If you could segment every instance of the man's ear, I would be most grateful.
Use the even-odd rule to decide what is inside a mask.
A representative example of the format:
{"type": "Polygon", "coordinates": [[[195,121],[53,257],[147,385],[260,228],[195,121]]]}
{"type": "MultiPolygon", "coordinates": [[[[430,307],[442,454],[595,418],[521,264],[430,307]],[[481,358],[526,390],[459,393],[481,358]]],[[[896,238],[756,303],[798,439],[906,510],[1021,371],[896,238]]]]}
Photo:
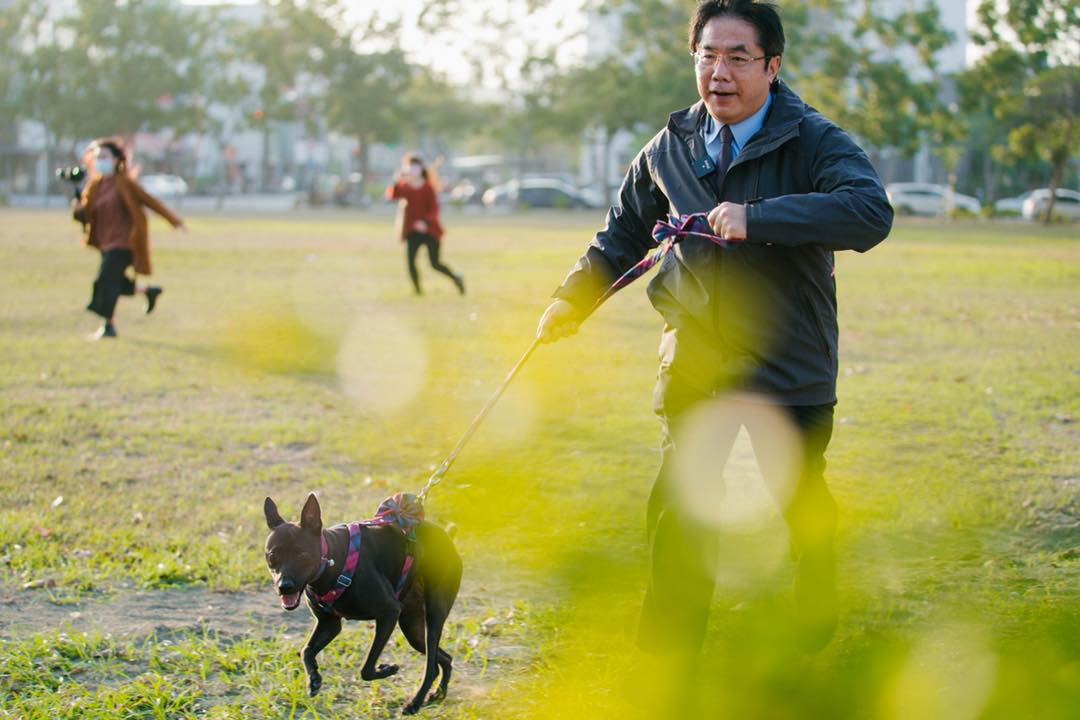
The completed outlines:
{"type": "Polygon", "coordinates": [[[782,64],[782,56],[774,56],[769,59],[767,69],[770,79],[770,83],[774,83],[778,81],[779,72],[782,64]]]}
{"type": "Polygon", "coordinates": [[[280,515],[277,507],[272,498],[266,497],[264,504],[264,513],[268,527],[272,530],[286,522],[280,515]]]}
{"type": "Polygon", "coordinates": [[[321,510],[315,494],[311,492],[302,510],[301,517],[300,526],[304,529],[316,534],[321,533],[322,527],[321,510]]]}

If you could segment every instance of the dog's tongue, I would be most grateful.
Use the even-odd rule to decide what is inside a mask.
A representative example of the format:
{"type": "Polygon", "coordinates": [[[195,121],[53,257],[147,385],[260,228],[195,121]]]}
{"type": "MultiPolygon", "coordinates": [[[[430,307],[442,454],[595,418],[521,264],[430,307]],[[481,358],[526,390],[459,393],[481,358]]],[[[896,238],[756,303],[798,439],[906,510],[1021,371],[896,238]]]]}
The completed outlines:
{"type": "Polygon", "coordinates": [[[280,601],[283,608],[290,609],[298,605],[300,593],[297,592],[292,594],[282,595],[280,597],[280,601]]]}

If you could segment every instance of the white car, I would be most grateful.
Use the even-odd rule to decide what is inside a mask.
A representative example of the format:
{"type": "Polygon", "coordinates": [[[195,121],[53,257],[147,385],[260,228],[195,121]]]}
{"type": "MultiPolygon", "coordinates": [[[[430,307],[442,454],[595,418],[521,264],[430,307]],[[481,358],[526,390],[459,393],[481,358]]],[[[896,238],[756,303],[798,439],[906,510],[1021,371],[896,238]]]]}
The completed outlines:
{"type": "Polygon", "coordinates": [[[162,200],[176,200],[186,195],[188,191],[188,184],[179,176],[167,174],[151,174],[138,177],[138,182],[148,193],[162,200]]]}
{"type": "MultiPolygon", "coordinates": [[[[908,215],[944,216],[947,185],[924,183],[904,183],[893,183],[886,186],[886,193],[897,214],[908,215]]],[[[976,198],[966,195],[955,193],[954,198],[955,209],[977,215],[981,212],[981,204],[976,198]]]]}
{"type": "MultiPolygon", "coordinates": [[[[1080,192],[1062,188],[1058,188],[1055,193],[1056,197],[1053,210],[1054,215],[1060,215],[1070,220],[1080,220],[1080,192]]],[[[1049,189],[1041,188],[1031,192],[1022,205],[1021,214],[1026,220],[1041,220],[1045,212],[1049,199],[1049,189]]]]}
{"type": "Polygon", "coordinates": [[[1018,196],[999,199],[995,202],[993,207],[995,214],[1002,215],[1020,215],[1025,201],[1035,191],[1027,191],[1018,196]]]}

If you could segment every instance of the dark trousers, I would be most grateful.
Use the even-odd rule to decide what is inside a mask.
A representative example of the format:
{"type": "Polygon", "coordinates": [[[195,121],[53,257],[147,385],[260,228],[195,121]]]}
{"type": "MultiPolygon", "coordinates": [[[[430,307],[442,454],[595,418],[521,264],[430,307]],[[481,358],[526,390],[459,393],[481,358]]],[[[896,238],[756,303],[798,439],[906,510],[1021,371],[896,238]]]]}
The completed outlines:
{"type": "Polygon", "coordinates": [[[451,278],[455,285],[459,285],[459,280],[453,271],[448,267],[440,262],[440,242],[430,234],[415,232],[409,232],[406,237],[407,249],[408,271],[416,293],[422,292],[416,262],[417,255],[421,246],[426,247],[431,266],[434,270],[451,278]]]}
{"type": "Polygon", "coordinates": [[[126,270],[133,262],[133,252],[126,249],[113,249],[102,252],[98,275],[93,284],[92,297],[87,309],[107,320],[113,317],[118,298],[122,295],[134,296],[136,288],[135,281],[127,275],[126,270]]]}
{"type": "MultiPolygon", "coordinates": [[[[661,466],[648,502],[647,525],[650,541],[651,573],[639,629],[639,642],[644,649],[656,651],[677,650],[695,651],[703,640],[714,590],[720,548],[717,528],[699,515],[688,511],[687,502],[675,486],[675,440],[689,411],[710,399],[669,373],[661,372],[655,398],[657,411],[663,426],[661,466]]],[[[833,542],[836,526],[836,504],[825,483],[825,452],[832,435],[834,404],[811,406],[789,406],[779,408],[795,428],[802,460],[795,486],[780,499],[790,532],[793,551],[804,568],[818,568],[829,577],[833,566],[833,542]]],[[[741,426],[737,415],[709,430],[722,451],[730,451],[741,426]]],[[[764,451],[763,430],[748,422],[747,428],[764,474],[769,459],[764,451]]]]}

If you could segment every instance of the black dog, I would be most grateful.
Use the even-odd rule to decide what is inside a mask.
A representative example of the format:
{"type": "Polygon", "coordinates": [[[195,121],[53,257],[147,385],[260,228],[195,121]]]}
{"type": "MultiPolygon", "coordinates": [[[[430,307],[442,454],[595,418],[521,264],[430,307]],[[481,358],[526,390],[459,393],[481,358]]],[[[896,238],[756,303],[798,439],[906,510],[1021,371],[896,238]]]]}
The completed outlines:
{"type": "Polygon", "coordinates": [[[440,683],[428,702],[444,698],[452,669],[452,657],[439,647],[443,627],[459,590],[463,565],[447,533],[431,523],[421,522],[415,528],[415,559],[409,563],[410,542],[399,526],[363,524],[339,525],[323,530],[320,506],[312,493],[304,505],[299,524],[285,522],[271,497],[265,499],[264,512],[271,531],[266,543],[266,559],[284,609],[295,610],[303,593],[318,623],[301,654],[309,680],[309,690],[313,697],[323,684],[315,656],[340,633],[343,619],[376,621],[374,638],[360,676],[367,681],[393,676],[399,669],[397,665],[376,663],[397,622],[411,647],[427,656],[426,669],[420,689],[403,710],[404,715],[417,713],[440,670],[440,683]]]}

